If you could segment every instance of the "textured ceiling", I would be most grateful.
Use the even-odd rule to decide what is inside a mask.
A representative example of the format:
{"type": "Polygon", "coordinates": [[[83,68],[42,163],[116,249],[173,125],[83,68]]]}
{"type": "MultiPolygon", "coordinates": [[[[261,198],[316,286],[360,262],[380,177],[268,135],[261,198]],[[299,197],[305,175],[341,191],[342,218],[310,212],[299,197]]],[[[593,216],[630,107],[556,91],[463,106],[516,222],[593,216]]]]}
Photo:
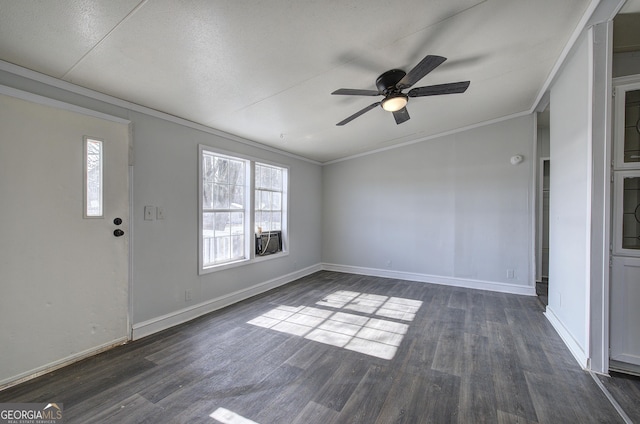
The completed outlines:
{"type": "Polygon", "coordinates": [[[63,80],[321,162],[328,161],[413,140],[524,111],[530,110],[561,52],[589,4],[590,0],[405,0],[394,2],[386,0],[272,0],[268,1],[84,0],[33,1],[0,0],[0,59],[63,80]],[[390,68],[410,69],[428,54],[445,56],[449,59],[414,86],[471,80],[471,87],[463,94],[410,99],[407,107],[412,119],[397,126],[391,114],[378,107],[341,128],[334,124],[379,99],[368,97],[333,96],[329,93],[339,88],[375,89],[376,77],[390,68]]]}

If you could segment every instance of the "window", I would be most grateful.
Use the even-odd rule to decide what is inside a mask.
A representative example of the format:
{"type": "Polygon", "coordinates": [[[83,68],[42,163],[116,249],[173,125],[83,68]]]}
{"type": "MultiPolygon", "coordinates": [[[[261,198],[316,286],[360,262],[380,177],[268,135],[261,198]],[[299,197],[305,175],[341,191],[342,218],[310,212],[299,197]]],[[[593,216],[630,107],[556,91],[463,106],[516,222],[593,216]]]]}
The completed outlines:
{"type": "Polygon", "coordinates": [[[287,168],[255,161],[249,158],[238,157],[212,151],[204,146],[200,146],[200,270],[204,271],[253,259],[266,254],[283,251],[283,241],[286,231],[286,216],[288,172],[287,168]],[[260,250],[262,244],[262,237],[267,237],[264,250],[260,250]],[[278,249],[272,248],[277,239],[278,249]]]}
{"type": "Polygon", "coordinates": [[[84,137],[84,218],[103,218],[103,143],[102,141],[84,137]]]}

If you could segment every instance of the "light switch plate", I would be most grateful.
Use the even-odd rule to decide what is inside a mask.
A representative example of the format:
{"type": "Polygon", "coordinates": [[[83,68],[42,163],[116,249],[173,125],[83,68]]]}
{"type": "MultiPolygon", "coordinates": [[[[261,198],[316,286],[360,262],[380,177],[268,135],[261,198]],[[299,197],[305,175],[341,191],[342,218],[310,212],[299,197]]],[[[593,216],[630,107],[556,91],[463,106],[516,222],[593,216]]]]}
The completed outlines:
{"type": "Polygon", "coordinates": [[[150,221],[154,220],[156,214],[155,207],[151,206],[145,206],[144,209],[144,220],[146,220],[150,221]]]}

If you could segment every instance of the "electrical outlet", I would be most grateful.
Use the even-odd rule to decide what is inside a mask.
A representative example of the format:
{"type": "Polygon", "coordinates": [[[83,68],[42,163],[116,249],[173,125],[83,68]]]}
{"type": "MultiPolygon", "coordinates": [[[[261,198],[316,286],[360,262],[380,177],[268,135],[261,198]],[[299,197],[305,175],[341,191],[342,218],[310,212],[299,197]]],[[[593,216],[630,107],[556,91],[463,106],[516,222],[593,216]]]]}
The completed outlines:
{"type": "Polygon", "coordinates": [[[157,207],[156,214],[156,219],[158,220],[162,220],[165,218],[164,209],[163,207],[157,207]]]}
{"type": "Polygon", "coordinates": [[[515,271],[512,269],[507,269],[507,278],[510,279],[514,279],[515,277],[515,271]]]}
{"type": "Polygon", "coordinates": [[[387,268],[391,268],[392,266],[392,261],[390,260],[388,260],[386,264],[387,268]]]}
{"type": "Polygon", "coordinates": [[[154,220],[156,214],[155,207],[151,206],[145,206],[144,209],[144,220],[146,220],[150,221],[154,220]]]}
{"type": "Polygon", "coordinates": [[[185,301],[191,301],[192,299],[192,293],[190,289],[186,289],[188,290],[185,290],[185,301]]]}

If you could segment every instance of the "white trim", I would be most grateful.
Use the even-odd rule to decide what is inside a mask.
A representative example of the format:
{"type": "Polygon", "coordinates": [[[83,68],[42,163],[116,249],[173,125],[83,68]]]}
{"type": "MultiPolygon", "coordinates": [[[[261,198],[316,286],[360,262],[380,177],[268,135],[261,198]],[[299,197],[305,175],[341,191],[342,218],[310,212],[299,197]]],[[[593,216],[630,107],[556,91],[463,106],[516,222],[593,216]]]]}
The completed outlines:
{"type": "Polygon", "coordinates": [[[410,281],[444,285],[448,286],[491,291],[512,294],[532,296],[536,296],[535,287],[497,282],[450,277],[400,271],[395,271],[346,265],[324,263],[322,269],[330,271],[349,273],[354,274],[398,279],[410,281]]]}
{"type": "Polygon", "coordinates": [[[132,339],[136,340],[189,321],[201,316],[281,286],[323,269],[320,263],[261,283],[248,288],[240,290],[176,311],[139,323],[133,325],[132,332],[132,339]]]}
{"type": "Polygon", "coordinates": [[[246,145],[318,165],[323,163],[279,149],[256,142],[200,124],[172,115],[95,91],[43,74],[0,60],[0,70],[67,91],[116,106],[150,116],[158,118],[207,133],[221,137],[228,140],[238,142],[246,145]]]}
{"type": "Polygon", "coordinates": [[[533,118],[532,145],[531,156],[532,160],[530,186],[530,193],[528,207],[528,215],[530,232],[531,236],[529,246],[529,279],[534,288],[536,288],[537,276],[536,256],[537,258],[536,241],[537,222],[536,203],[542,199],[538,199],[538,193],[536,189],[537,184],[538,164],[535,159],[538,155],[538,114],[533,112],[533,118]]]}
{"type": "MultiPolygon", "coordinates": [[[[128,340],[132,340],[132,329],[134,313],[133,300],[133,281],[134,251],[133,247],[134,239],[133,223],[134,219],[133,206],[134,205],[133,198],[134,195],[133,190],[133,184],[134,168],[131,164],[128,168],[129,178],[129,211],[128,209],[129,215],[127,220],[128,226],[128,298],[127,321],[127,334],[128,340]]],[[[130,134],[130,143],[132,138],[130,134]]]]}
{"type": "Polygon", "coordinates": [[[93,356],[117,346],[124,344],[128,341],[127,337],[122,337],[106,343],[66,357],[50,363],[5,379],[0,382],[0,391],[8,388],[56,370],[89,357],[93,356]]]}
{"type": "MultiPolygon", "coordinates": [[[[592,335],[591,331],[592,315],[591,298],[592,246],[593,238],[591,226],[592,222],[593,192],[593,133],[594,119],[593,115],[594,89],[595,78],[594,71],[594,45],[595,41],[594,28],[590,27],[587,31],[586,35],[587,51],[587,77],[588,81],[587,88],[589,103],[587,110],[587,121],[586,132],[587,140],[586,153],[587,157],[586,166],[587,170],[586,175],[586,185],[588,189],[586,193],[586,222],[584,228],[587,240],[587,248],[585,252],[585,265],[587,278],[585,280],[585,294],[584,307],[585,313],[584,322],[584,326],[586,357],[591,359],[591,345],[592,335]]],[[[590,362],[587,362],[587,368],[591,369],[590,362]]]]}
{"type": "Polygon", "coordinates": [[[46,106],[60,109],[85,115],[96,118],[98,118],[112,122],[128,125],[132,122],[129,120],[89,109],[68,103],[52,99],[48,97],[42,96],[10,87],[4,85],[0,85],[0,94],[46,106]]]}
{"type": "MultiPolygon", "coordinates": [[[[604,155],[601,159],[603,160],[604,178],[596,183],[603,184],[601,212],[602,216],[602,237],[603,255],[598,259],[602,260],[602,269],[601,273],[602,283],[600,295],[601,307],[600,328],[596,330],[596,336],[593,340],[594,350],[591,358],[596,358],[595,351],[599,350],[600,363],[591,360],[591,371],[607,374],[609,367],[609,342],[610,320],[609,309],[610,305],[609,294],[611,268],[609,267],[610,259],[610,252],[609,248],[611,241],[611,180],[612,169],[611,165],[612,155],[612,135],[613,116],[612,112],[613,102],[612,74],[613,66],[613,16],[606,23],[606,61],[604,82],[605,86],[604,119],[604,155]]],[[[623,5],[619,4],[618,10],[623,5]]]]}
{"type": "Polygon", "coordinates": [[[522,112],[516,113],[466,126],[435,134],[423,137],[410,141],[405,142],[382,148],[361,153],[345,157],[322,163],[323,166],[354,159],[386,151],[395,149],[426,141],[475,129],[516,118],[528,115],[532,113],[530,109],[522,112]]]}
{"type": "Polygon", "coordinates": [[[564,325],[549,305],[547,305],[546,310],[544,314],[575,358],[580,366],[584,369],[588,369],[588,359],[583,349],[575,339],[569,330],[564,325]]]}

